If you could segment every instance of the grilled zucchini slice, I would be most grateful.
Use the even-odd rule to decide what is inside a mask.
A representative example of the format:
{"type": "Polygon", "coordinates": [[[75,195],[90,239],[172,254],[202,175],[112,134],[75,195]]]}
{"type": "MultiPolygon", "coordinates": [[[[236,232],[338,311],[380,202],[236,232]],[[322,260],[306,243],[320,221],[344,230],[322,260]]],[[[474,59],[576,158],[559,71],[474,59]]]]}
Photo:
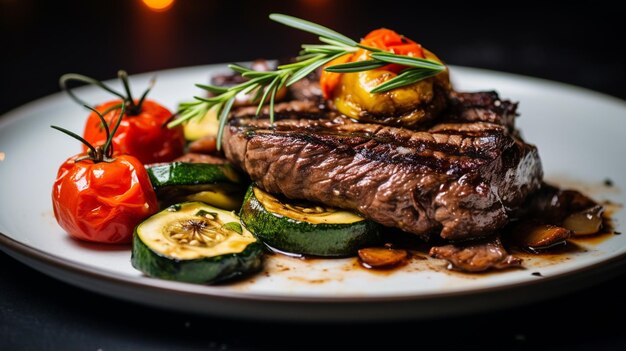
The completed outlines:
{"type": "Polygon", "coordinates": [[[247,230],[241,226],[239,217],[232,212],[225,211],[199,202],[188,202],[173,205],[150,217],[136,227],[134,234],[131,263],[136,269],[151,277],[194,283],[212,283],[238,277],[258,271],[262,268],[263,245],[247,230]]]}
{"type": "Polygon", "coordinates": [[[234,170],[230,164],[215,164],[180,162],[173,162],[146,166],[147,171],[158,198],[161,202],[163,207],[176,203],[190,201],[200,201],[227,210],[238,210],[242,203],[245,192],[242,176],[234,170]]]}
{"type": "Polygon", "coordinates": [[[352,212],[309,203],[303,203],[290,200],[281,199],[266,192],[255,186],[251,186],[247,191],[240,214],[243,223],[252,233],[269,246],[286,252],[309,255],[328,257],[354,256],[360,248],[379,244],[379,225],[352,212]]]}

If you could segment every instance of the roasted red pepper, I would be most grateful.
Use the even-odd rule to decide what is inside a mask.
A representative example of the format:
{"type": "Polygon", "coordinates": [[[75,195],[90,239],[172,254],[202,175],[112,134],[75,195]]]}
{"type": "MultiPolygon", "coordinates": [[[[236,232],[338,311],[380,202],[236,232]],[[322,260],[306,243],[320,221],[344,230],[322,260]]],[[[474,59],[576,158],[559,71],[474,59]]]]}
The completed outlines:
{"type": "MultiPolygon", "coordinates": [[[[415,57],[420,58],[425,58],[423,49],[421,45],[399,34],[392,30],[381,28],[372,31],[365,36],[360,42],[360,44],[390,52],[395,54],[415,57]]],[[[323,71],[320,78],[320,85],[324,98],[329,99],[332,95],[332,93],[339,83],[342,73],[338,73],[323,71]]],[[[359,49],[355,53],[344,55],[328,63],[326,66],[330,66],[367,59],[368,57],[363,49],[359,49]]],[[[391,64],[380,68],[391,72],[398,73],[407,67],[395,64],[391,64]]]]}

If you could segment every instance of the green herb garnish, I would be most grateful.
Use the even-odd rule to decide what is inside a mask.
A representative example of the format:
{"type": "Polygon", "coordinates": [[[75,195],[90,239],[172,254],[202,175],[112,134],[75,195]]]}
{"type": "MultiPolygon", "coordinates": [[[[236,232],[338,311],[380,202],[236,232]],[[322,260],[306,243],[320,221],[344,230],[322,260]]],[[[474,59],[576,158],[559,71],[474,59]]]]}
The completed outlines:
{"type": "Polygon", "coordinates": [[[216,95],[208,98],[195,96],[196,101],[181,103],[178,118],[169,123],[168,127],[173,127],[193,118],[203,118],[211,108],[216,107],[220,122],[217,137],[217,148],[220,149],[224,129],[230,110],[237,95],[253,93],[258,104],[256,115],[260,113],[265,103],[269,98],[269,112],[270,122],[274,123],[274,101],[277,93],[283,86],[288,86],[305,77],[318,68],[339,57],[356,51],[360,48],[370,51],[371,60],[354,62],[326,67],[325,71],[343,73],[359,72],[375,69],[393,63],[409,67],[398,75],[373,89],[371,93],[381,93],[411,84],[433,76],[445,70],[445,66],[435,61],[394,54],[363,45],[339,33],[320,25],[294,17],[281,14],[270,14],[270,19],[288,26],[317,35],[323,44],[304,44],[296,62],[278,66],[275,71],[257,71],[235,64],[227,66],[249,80],[231,87],[225,87],[197,84],[196,86],[216,95]]]}

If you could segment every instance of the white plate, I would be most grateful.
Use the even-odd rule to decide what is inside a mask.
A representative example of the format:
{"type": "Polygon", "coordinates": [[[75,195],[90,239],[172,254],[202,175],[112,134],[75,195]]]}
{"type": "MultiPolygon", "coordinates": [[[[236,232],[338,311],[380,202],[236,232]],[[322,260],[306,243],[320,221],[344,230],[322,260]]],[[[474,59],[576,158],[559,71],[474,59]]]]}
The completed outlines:
{"type": "MultiPolygon", "coordinates": [[[[388,273],[373,273],[356,267],[353,259],[304,261],[275,255],[269,260],[265,272],[237,284],[214,286],[196,285],[146,278],[131,267],[129,247],[104,246],[82,243],[69,239],[56,223],[51,210],[50,193],[57,168],[65,159],[79,150],[78,143],[50,128],[51,123],[82,133],[86,112],[63,94],[59,93],[16,109],[0,119],[0,247],[14,257],[39,270],[64,281],[99,293],[158,307],[233,317],[293,320],[375,320],[425,317],[489,309],[531,301],[572,290],[608,277],[623,262],[626,255],[626,235],[615,235],[599,243],[581,242],[586,251],[569,254],[558,260],[526,260],[527,269],[480,275],[446,273],[441,261],[430,259],[411,263],[408,267],[388,273]],[[539,271],[542,277],[530,274],[539,271]]],[[[528,142],[538,145],[548,179],[575,181],[597,199],[624,203],[625,196],[619,189],[626,189],[626,164],[623,159],[626,148],[626,105],[623,101],[579,88],[542,80],[476,69],[451,67],[453,80],[458,90],[496,90],[505,98],[520,101],[518,124],[528,142]],[[600,184],[609,177],[616,185],[610,189],[600,184]]],[[[177,103],[200,93],[193,83],[207,82],[209,74],[227,69],[222,65],[158,71],[158,82],[150,96],[174,110],[177,103]]],[[[86,101],[101,102],[111,98],[92,86],[76,90],[86,101]]],[[[132,76],[132,85],[140,92],[153,74],[132,76]]],[[[624,210],[614,214],[618,224],[625,221],[624,210]]]]}

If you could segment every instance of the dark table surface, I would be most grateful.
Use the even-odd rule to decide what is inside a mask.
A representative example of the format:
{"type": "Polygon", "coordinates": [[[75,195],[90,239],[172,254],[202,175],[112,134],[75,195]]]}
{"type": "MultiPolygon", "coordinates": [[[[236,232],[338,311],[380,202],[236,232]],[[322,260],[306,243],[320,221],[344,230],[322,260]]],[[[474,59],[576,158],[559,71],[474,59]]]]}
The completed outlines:
{"type": "MultiPolygon", "coordinates": [[[[62,73],[78,72],[100,79],[110,79],[120,67],[132,74],[175,67],[253,59],[259,57],[288,57],[297,51],[298,43],[314,41],[311,37],[269,22],[266,17],[270,12],[283,12],[316,21],[357,39],[373,28],[384,26],[392,28],[420,42],[451,64],[486,68],[551,79],[585,87],[624,99],[626,95],[625,63],[621,51],[625,22],[619,11],[600,1],[573,3],[553,11],[533,2],[467,4],[460,7],[439,3],[421,4],[417,13],[391,1],[380,2],[316,0],[251,2],[177,1],[169,11],[159,13],[148,10],[140,1],[68,1],[0,0],[0,41],[2,50],[0,114],[35,99],[58,91],[57,80],[62,73]]],[[[219,350],[372,348],[425,347],[435,344],[444,347],[472,346],[490,349],[556,349],[579,350],[597,349],[626,350],[625,318],[626,274],[622,273],[600,284],[563,296],[515,308],[465,316],[443,316],[432,320],[377,324],[310,325],[266,323],[205,317],[159,310],[108,298],[61,283],[25,266],[0,251],[0,350],[177,350],[214,349],[219,350]]]]}

